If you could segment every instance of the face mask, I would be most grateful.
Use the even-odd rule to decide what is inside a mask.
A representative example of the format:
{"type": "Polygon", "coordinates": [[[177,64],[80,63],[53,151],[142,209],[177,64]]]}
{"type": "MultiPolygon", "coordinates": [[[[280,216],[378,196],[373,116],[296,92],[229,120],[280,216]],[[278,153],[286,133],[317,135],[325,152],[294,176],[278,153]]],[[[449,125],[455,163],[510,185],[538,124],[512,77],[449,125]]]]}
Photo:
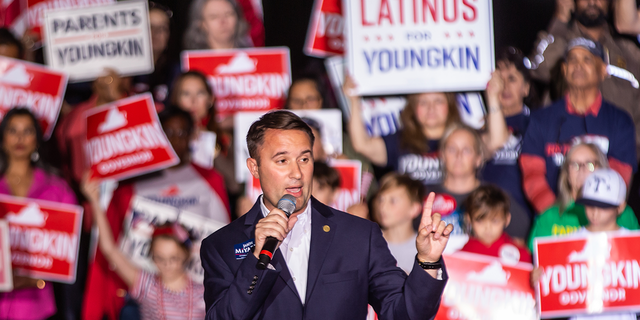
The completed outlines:
{"type": "Polygon", "coordinates": [[[576,13],[575,19],[581,24],[586,27],[595,27],[600,26],[606,23],[608,18],[604,11],[598,8],[598,15],[594,17],[586,13],[586,10],[576,13]]]}

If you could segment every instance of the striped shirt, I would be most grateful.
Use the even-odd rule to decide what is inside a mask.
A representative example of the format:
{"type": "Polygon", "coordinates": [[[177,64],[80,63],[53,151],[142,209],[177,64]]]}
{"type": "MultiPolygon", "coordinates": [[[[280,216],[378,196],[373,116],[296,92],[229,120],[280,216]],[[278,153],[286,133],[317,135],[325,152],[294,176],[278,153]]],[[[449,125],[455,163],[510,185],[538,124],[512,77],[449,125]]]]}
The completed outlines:
{"type": "Polygon", "coordinates": [[[179,292],[175,292],[164,288],[159,277],[154,274],[141,270],[140,275],[132,289],[129,293],[140,305],[140,313],[143,320],[181,320],[204,319],[205,315],[205,305],[203,296],[204,292],[204,285],[190,281],[189,285],[183,290],[179,292]]]}

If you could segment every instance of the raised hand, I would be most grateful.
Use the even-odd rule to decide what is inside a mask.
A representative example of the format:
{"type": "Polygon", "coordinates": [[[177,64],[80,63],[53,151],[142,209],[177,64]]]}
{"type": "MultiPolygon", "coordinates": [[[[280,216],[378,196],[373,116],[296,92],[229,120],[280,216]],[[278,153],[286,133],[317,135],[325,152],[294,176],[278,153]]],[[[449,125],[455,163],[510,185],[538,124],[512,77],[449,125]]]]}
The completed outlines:
{"type": "Polygon", "coordinates": [[[487,101],[488,108],[500,108],[500,103],[499,99],[500,95],[504,89],[504,82],[500,72],[496,70],[492,74],[490,81],[487,83],[487,87],[485,93],[487,101]]]}
{"type": "Polygon", "coordinates": [[[424,207],[422,216],[416,241],[416,246],[418,253],[418,259],[423,262],[437,262],[440,258],[446,246],[450,235],[453,230],[453,225],[447,225],[446,222],[441,220],[441,216],[438,212],[432,214],[432,210],[435,197],[435,193],[431,192],[428,197],[424,207]]]}

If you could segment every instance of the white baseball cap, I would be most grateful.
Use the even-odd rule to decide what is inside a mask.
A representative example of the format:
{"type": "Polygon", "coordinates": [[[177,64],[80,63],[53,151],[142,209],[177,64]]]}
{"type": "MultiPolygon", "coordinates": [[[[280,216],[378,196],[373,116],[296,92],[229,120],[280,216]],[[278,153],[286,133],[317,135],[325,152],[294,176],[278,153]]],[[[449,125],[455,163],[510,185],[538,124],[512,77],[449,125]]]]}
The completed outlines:
{"type": "Polygon", "coordinates": [[[625,202],[627,189],[623,179],[614,169],[598,169],[586,178],[580,195],[576,202],[583,205],[604,208],[617,207],[625,202]]]}

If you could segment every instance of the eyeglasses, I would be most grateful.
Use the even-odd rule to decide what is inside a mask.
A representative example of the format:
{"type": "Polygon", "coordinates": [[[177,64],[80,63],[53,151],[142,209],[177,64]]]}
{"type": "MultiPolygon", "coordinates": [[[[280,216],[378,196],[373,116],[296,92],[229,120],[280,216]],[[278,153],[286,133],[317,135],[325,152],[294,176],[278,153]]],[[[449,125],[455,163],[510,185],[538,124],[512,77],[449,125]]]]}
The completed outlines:
{"type": "Polygon", "coordinates": [[[599,165],[598,163],[589,161],[591,162],[570,162],[569,164],[569,168],[573,171],[579,171],[584,168],[590,172],[596,171],[595,170],[597,165],[599,165]]]}
{"type": "Polygon", "coordinates": [[[308,97],[304,99],[291,99],[290,102],[291,105],[300,107],[305,105],[306,104],[312,105],[316,105],[320,102],[321,98],[317,96],[311,96],[313,97],[308,97]]]}

